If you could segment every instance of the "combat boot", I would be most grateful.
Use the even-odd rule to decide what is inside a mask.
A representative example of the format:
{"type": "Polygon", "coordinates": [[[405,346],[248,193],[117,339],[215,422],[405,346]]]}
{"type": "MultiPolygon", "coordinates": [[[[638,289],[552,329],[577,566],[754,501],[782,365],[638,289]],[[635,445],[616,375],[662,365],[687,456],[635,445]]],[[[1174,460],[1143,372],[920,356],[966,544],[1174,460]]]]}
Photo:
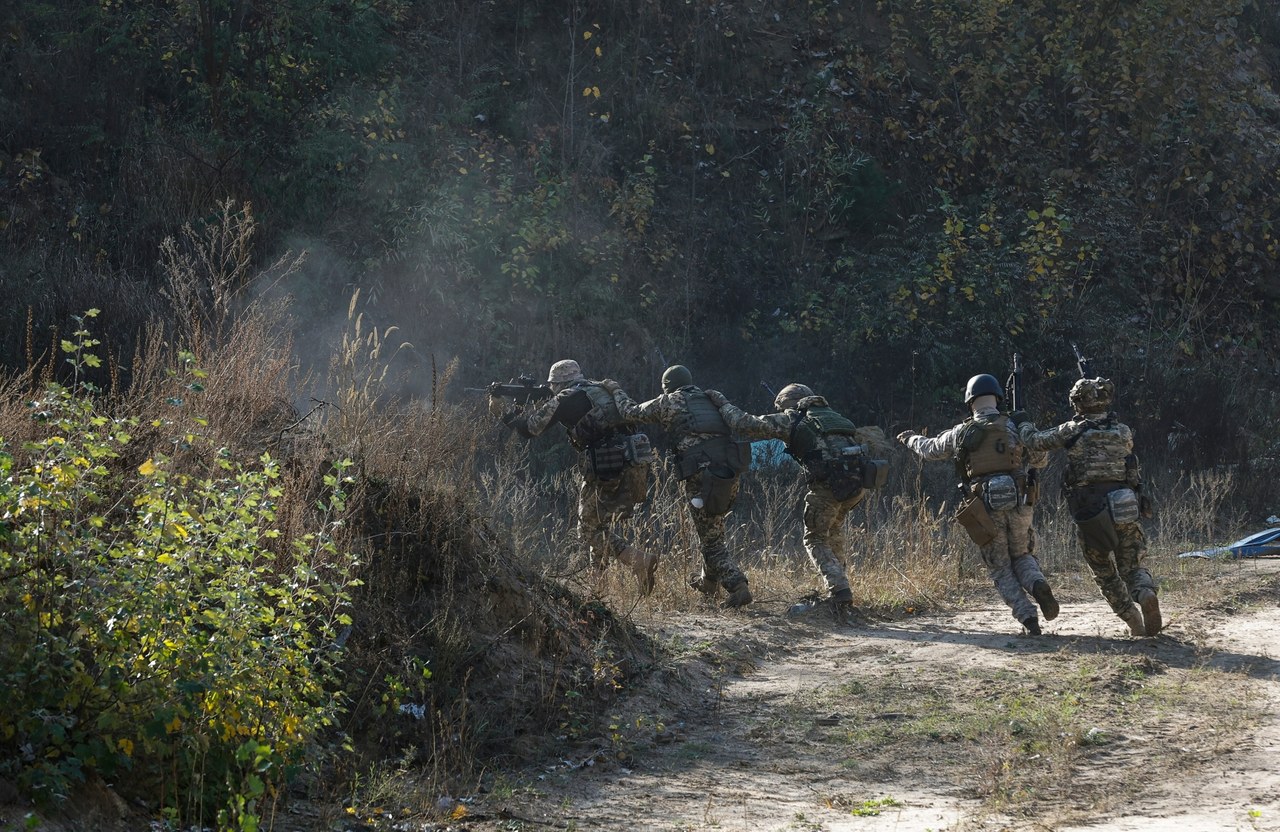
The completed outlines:
{"type": "Polygon", "coordinates": [[[656,553],[648,552],[641,552],[630,547],[626,552],[629,556],[629,565],[636,578],[641,595],[646,596],[652,593],[654,588],[659,559],[656,553]]]}
{"type": "Polygon", "coordinates": [[[1129,626],[1130,634],[1135,637],[1140,638],[1147,636],[1143,613],[1136,605],[1131,605],[1126,614],[1120,616],[1125,623],[1129,626]]]}
{"type": "Polygon", "coordinates": [[[1029,635],[1038,636],[1042,634],[1041,628],[1037,617],[1033,615],[1021,621],[1021,623],[1029,635]]]}
{"type": "Polygon", "coordinates": [[[855,622],[857,614],[853,604],[851,588],[845,587],[832,593],[830,600],[833,616],[837,624],[851,624],[855,622]]]}
{"type": "Polygon", "coordinates": [[[1034,583],[1031,593],[1041,610],[1046,621],[1053,621],[1058,615],[1061,607],[1055,598],[1047,581],[1039,580],[1034,583]]]}
{"type": "Polygon", "coordinates": [[[726,587],[729,593],[728,597],[722,606],[728,609],[740,608],[752,603],[753,599],[746,579],[744,579],[730,587],[726,587]]]}
{"type": "Polygon", "coordinates": [[[1137,601],[1141,608],[1145,626],[1145,635],[1149,637],[1157,635],[1163,628],[1162,616],[1156,592],[1151,589],[1141,589],[1138,594],[1137,601]]]}

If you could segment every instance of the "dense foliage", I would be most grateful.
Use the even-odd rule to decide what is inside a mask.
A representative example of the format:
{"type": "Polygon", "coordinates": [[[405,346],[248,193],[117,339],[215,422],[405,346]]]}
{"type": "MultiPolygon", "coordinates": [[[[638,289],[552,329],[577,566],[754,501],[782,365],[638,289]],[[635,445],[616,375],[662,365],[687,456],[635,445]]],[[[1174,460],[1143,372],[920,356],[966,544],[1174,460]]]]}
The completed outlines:
{"type": "MultiPolygon", "coordinates": [[[[210,447],[188,403],[171,396],[172,417],[149,425],[103,413],[92,386],[77,379],[97,363],[88,329],[61,343],[77,380],[70,387],[52,383],[29,405],[39,426],[35,438],[17,448],[0,438],[0,635],[0,684],[7,693],[0,703],[0,775],[40,800],[67,796],[91,774],[107,778],[172,818],[252,831],[292,769],[341,739],[334,727],[342,702],[339,695],[337,632],[352,621],[344,610],[355,564],[337,548],[333,534],[343,510],[341,465],[328,476],[310,533],[283,535],[275,514],[281,495],[279,465],[267,454],[255,463],[240,462],[225,448],[210,447]],[[154,453],[136,467],[122,466],[137,433],[170,433],[170,454],[154,453]]],[[[203,373],[188,364],[179,375],[188,396],[198,397],[203,373]]]]}
{"type": "Polygon", "coordinates": [[[1280,104],[1272,88],[1280,47],[1280,18],[1268,3],[1167,0],[1143,4],[965,1],[572,4],[554,9],[522,0],[265,4],[209,0],[133,3],[52,0],[15,5],[0,51],[0,187],[3,191],[4,361],[17,366],[77,310],[102,304],[119,327],[107,341],[124,355],[138,322],[168,313],[156,292],[155,250],[182,223],[200,224],[225,197],[252,198],[263,229],[258,258],[290,246],[312,249],[310,265],[290,289],[305,314],[337,317],[354,284],[424,351],[461,355],[466,371],[485,377],[589,350],[605,372],[645,389],[667,361],[684,360],[731,391],[750,391],[757,375],[810,378],[868,416],[899,424],[950,413],[957,384],[977,369],[996,369],[1017,346],[1046,381],[1034,392],[1043,411],[1062,403],[1068,341],[1079,340],[1122,385],[1156,437],[1176,428],[1202,434],[1225,419],[1237,437],[1229,452],[1269,452],[1270,405],[1257,389],[1275,382],[1276,354],[1266,331],[1280,297],[1275,232],[1280,104]],[[1233,359],[1226,375],[1209,366],[1223,354],[1233,359]],[[749,349],[751,369],[730,358],[749,349]]]}

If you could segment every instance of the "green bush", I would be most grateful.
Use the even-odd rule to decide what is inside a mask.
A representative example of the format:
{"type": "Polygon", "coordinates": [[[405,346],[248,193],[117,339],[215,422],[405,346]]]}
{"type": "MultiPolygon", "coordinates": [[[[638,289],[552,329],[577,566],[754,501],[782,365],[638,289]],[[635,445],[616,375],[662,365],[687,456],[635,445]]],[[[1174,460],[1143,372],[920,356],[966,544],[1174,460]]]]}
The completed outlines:
{"type": "MultiPolygon", "coordinates": [[[[350,622],[345,611],[355,563],[336,546],[344,505],[342,463],[324,478],[324,495],[315,506],[315,531],[286,540],[275,521],[282,494],[279,462],[264,454],[255,464],[238,461],[226,450],[207,447],[182,399],[170,399],[176,418],[145,425],[103,414],[90,386],[76,380],[70,387],[50,383],[31,407],[40,437],[14,449],[0,437],[0,677],[0,772],[37,798],[60,799],[93,772],[111,782],[122,771],[173,819],[255,830],[264,800],[327,741],[338,710],[336,629],[350,622]],[[139,466],[122,463],[136,434],[157,429],[174,434],[170,454],[153,453],[139,466]]],[[[77,377],[97,360],[87,350],[96,343],[83,328],[62,344],[77,377]]],[[[193,397],[201,392],[200,376],[187,355],[177,379],[193,397]]]]}

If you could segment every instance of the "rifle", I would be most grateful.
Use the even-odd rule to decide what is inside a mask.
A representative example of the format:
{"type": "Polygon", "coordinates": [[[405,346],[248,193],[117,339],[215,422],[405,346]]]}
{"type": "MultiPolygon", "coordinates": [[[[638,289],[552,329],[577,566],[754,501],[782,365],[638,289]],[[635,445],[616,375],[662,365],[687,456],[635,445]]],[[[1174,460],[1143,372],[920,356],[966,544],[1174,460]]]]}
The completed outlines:
{"type": "Polygon", "coordinates": [[[549,398],[553,393],[549,385],[540,382],[525,373],[507,383],[494,382],[483,388],[468,387],[464,388],[464,392],[473,392],[485,393],[490,396],[508,398],[519,404],[524,404],[549,398]]]}
{"type": "Polygon", "coordinates": [[[1094,377],[1091,365],[1091,359],[1084,356],[1076,344],[1072,341],[1071,346],[1077,362],[1077,368],[1081,378],[1090,378],[1094,377]]]}
{"type": "Polygon", "coordinates": [[[1012,369],[1005,386],[1007,399],[1011,411],[1024,410],[1026,403],[1022,391],[1022,366],[1019,353],[1015,351],[1012,356],[1012,369]]]}
{"type": "MultiPolygon", "coordinates": [[[[1012,356],[1012,362],[1011,373],[1005,385],[1011,412],[1024,411],[1026,406],[1022,388],[1022,365],[1019,352],[1015,351],[1012,356]]],[[[1039,470],[1035,468],[1028,468],[1025,481],[1025,493],[1023,499],[1024,504],[1032,505],[1037,501],[1039,494],[1039,470]]]]}

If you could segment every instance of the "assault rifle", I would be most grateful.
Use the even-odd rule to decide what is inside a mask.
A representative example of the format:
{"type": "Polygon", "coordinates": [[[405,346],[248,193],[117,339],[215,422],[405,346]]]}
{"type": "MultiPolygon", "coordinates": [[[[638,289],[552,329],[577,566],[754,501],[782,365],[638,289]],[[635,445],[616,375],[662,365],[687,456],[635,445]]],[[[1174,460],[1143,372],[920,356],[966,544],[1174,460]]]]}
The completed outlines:
{"type": "Polygon", "coordinates": [[[1019,352],[1015,351],[1012,356],[1012,369],[1005,386],[1007,399],[1009,403],[1011,411],[1025,410],[1026,403],[1022,391],[1022,366],[1019,352]]]}
{"type": "Polygon", "coordinates": [[[476,388],[472,387],[464,388],[465,392],[474,392],[485,393],[491,396],[511,399],[518,404],[524,404],[545,399],[553,395],[551,388],[547,384],[539,382],[533,377],[526,375],[521,375],[507,383],[493,382],[485,388],[476,388]]]}
{"type": "Polygon", "coordinates": [[[1081,378],[1090,378],[1094,377],[1091,364],[1091,359],[1085,357],[1076,344],[1072,342],[1071,346],[1077,362],[1077,368],[1081,378]]]}
{"type": "MultiPolygon", "coordinates": [[[[1006,392],[1012,413],[1025,411],[1026,403],[1022,387],[1022,365],[1019,352],[1015,351],[1012,356],[1012,363],[1011,372],[1006,384],[1006,392]]],[[[1025,483],[1025,493],[1023,500],[1025,504],[1034,504],[1038,498],[1039,490],[1039,470],[1035,468],[1028,468],[1025,483]]]]}

